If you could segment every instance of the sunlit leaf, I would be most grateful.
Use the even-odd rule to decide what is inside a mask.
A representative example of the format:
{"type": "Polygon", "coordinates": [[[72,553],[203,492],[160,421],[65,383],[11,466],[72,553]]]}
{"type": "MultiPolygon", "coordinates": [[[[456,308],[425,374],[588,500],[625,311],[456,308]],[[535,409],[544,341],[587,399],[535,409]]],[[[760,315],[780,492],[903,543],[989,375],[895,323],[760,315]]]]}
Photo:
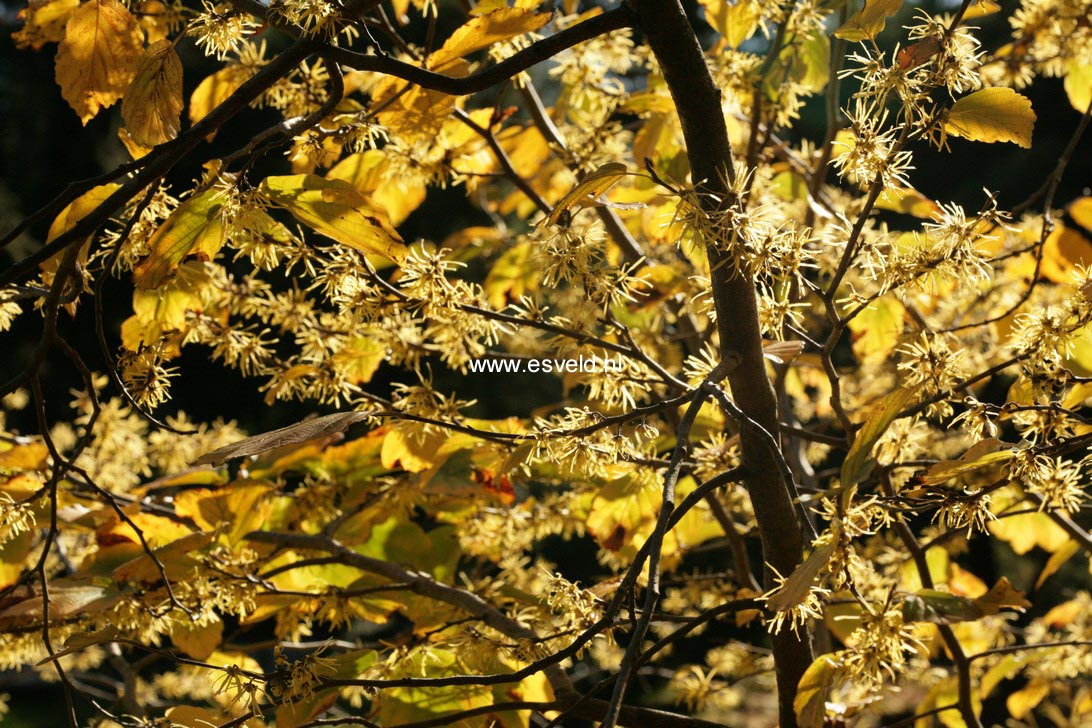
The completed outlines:
{"type": "Polygon", "coordinates": [[[994,87],[977,91],[957,100],[950,110],[944,128],[947,133],[974,141],[987,142],[1011,142],[1025,148],[1031,148],[1033,130],[1036,119],[1030,100],[1010,88],[1004,87],[994,87]]]}
{"type": "Polygon", "coordinates": [[[849,18],[846,23],[836,30],[834,34],[838,37],[853,42],[857,42],[875,38],[884,28],[887,17],[896,14],[903,4],[903,0],[865,0],[864,7],[849,18]]]}
{"type": "Polygon", "coordinates": [[[612,162],[603,165],[583,178],[578,184],[561,199],[546,218],[547,224],[558,224],[562,217],[570,218],[574,210],[594,203],[599,196],[605,192],[627,174],[627,168],[623,163],[612,162]]]}
{"type": "Polygon", "coordinates": [[[444,70],[446,65],[452,61],[514,37],[538,30],[551,19],[550,13],[538,13],[516,8],[503,8],[487,14],[472,18],[453,33],[444,43],[442,47],[429,56],[427,65],[434,70],[444,70]]]}
{"type": "Polygon", "coordinates": [[[326,178],[346,181],[360,192],[369,202],[387,214],[391,224],[398,227],[424,200],[427,193],[426,187],[420,180],[400,175],[393,175],[388,157],[380,150],[369,150],[362,153],[348,155],[328,171],[326,178]]]}
{"type": "Polygon", "coordinates": [[[220,646],[223,636],[223,622],[217,619],[198,625],[187,622],[183,619],[175,623],[170,633],[172,642],[185,654],[195,660],[205,660],[220,646]]]}
{"type": "Polygon", "coordinates": [[[827,543],[816,547],[804,562],[798,566],[777,590],[770,595],[767,603],[771,610],[779,612],[791,609],[803,602],[810,592],[811,588],[820,572],[824,569],[834,554],[837,545],[833,543],[827,543]]]}
{"type": "Polygon", "coordinates": [[[397,261],[403,259],[408,252],[399,235],[391,226],[384,213],[375,208],[351,185],[340,180],[329,180],[313,175],[266,177],[259,187],[259,191],[272,203],[288,211],[300,222],[319,233],[364,253],[375,253],[397,261]]]}
{"type": "Polygon", "coordinates": [[[800,679],[793,705],[797,720],[800,728],[824,728],[826,715],[826,702],[832,687],[839,676],[841,668],[829,655],[822,655],[811,664],[800,679]]]}
{"type": "Polygon", "coordinates": [[[190,97],[188,115],[191,122],[196,123],[206,116],[215,108],[221,104],[254,73],[250,68],[239,65],[231,65],[218,70],[204,79],[194,90],[190,97]]]}
{"type": "Polygon", "coordinates": [[[1037,678],[1030,681],[1027,686],[1010,694],[1006,699],[1006,706],[1013,719],[1022,720],[1051,693],[1051,681],[1043,678],[1037,678]]]}
{"type": "Polygon", "coordinates": [[[860,482],[868,475],[872,467],[870,456],[872,448],[902,410],[915,398],[919,387],[902,387],[887,397],[878,405],[874,407],[855,436],[853,444],[846,456],[841,469],[841,477],[843,488],[860,482]]]}
{"type": "Polygon", "coordinates": [[[210,188],[196,194],[182,202],[155,232],[149,241],[149,252],[134,268],[134,282],[140,289],[152,289],[160,287],[177,269],[180,264],[188,258],[203,261],[211,260],[227,240],[221,212],[226,198],[223,192],[210,188]]]}
{"type": "Polygon", "coordinates": [[[1079,112],[1084,113],[1092,102],[1092,64],[1078,65],[1074,60],[1067,63],[1064,87],[1071,105],[1079,112]]]}
{"type": "Polygon", "coordinates": [[[11,36],[17,47],[38,50],[47,43],[62,41],[64,37],[66,23],[74,10],[80,5],[79,0],[29,0],[26,6],[17,13],[24,25],[11,36]]]}
{"type": "Polygon", "coordinates": [[[162,40],[148,48],[138,64],[135,77],[126,91],[121,106],[122,117],[131,136],[139,144],[151,147],[176,137],[180,128],[180,117],[183,104],[182,65],[171,41],[162,40]]]}
{"type": "Polygon", "coordinates": [[[706,14],[706,20],[725,40],[732,48],[737,48],[756,31],[762,16],[762,4],[754,0],[700,0],[706,14]]]}
{"type": "Polygon", "coordinates": [[[137,22],[125,6],[117,0],[90,0],[73,11],[66,24],[64,38],[59,44],[56,57],[56,77],[64,98],[85,124],[103,108],[110,106],[121,98],[134,75],[142,52],[143,41],[137,22]]]}
{"type": "Polygon", "coordinates": [[[866,364],[884,361],[898,345],[903,331],[905,315],[905,308],[895,297],[888,295],[873,301],[851,320],[848,325],[853,335],[853,351],[861,362],[866,364]]]}

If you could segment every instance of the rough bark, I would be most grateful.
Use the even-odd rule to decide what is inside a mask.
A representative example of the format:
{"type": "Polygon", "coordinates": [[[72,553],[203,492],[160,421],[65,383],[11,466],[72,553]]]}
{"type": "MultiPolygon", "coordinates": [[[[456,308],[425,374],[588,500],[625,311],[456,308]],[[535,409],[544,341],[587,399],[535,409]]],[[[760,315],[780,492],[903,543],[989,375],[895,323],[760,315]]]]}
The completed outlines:
{"type": "MultiPolygon", "coordinates": [[[[721,95],[713,81],[696,36],[678,0],[631,0],[638,24],[662,69],[681,121],[693,178],[708,193],[702,200],[713,212],[718,198],[726,201],[729,193],[726,177],[732,173],[732,154],[721,106],[721,95]]],[[[712,242],[707,248],[712,274],[712,291],[717,313],[721,359],[737,358],[738,364],[728,376],[733,396],[743,413],[772,433],[779,432],[776,397],[764,365],[755,289],[752,282],[732,273],[733,267],[725,262],[725,256],[712,242]]],[[[803,539],[787,484],[783,481],[773,454],[753,432],[744,427],[740,438],[747,473],[746,486],[753,504],[767,566],[765,577],[767,589],[771,584],[771,566],[786,577],[802,560],[803,539]]],[[[798,636],[786,630],[773,637],[781,726],[796,726],[792,703],[800,677],[813,660],[807,635],[798,636]]]]}

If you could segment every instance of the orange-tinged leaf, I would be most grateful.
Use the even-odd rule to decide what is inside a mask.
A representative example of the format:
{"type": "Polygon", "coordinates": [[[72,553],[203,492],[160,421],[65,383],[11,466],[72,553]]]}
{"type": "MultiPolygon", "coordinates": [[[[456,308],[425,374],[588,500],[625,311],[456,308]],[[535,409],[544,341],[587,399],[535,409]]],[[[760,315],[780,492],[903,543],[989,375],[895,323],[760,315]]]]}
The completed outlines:
{"type": "Polygon", "coordinates": [[[221,213],[225,199],[223,193],[211,188],[194,195],[182,202],[153,234],[149,242],[149,253],[134,267],[134,281],[137,287],[145,290],[158,288],[174,273],[186,258],[193,257],[200,261],[211,260],[226,240],[221,213]]]}
{"type": "Polygon", "coordinates": [[[180,117],[183,103],[182,64],[170,40],[162,40],[148,47],[138,65],[135,77],[125,93],[121,108],[122,116],[131,137],[138,145],[151,147],[174,138],[180,130],[180,117]]]}
{"type": "Polygon", "coordinates": [[[1040,619],[1044,624],[1054,629],[1060,629],[1070,625],[1084,612],[1085,608],[1084,604],[1078,600],[1070,600],[1052,608],[1040,619]]]}
{"type": "Polygon", "coordinates": [[[875,38],[884,28],[887,17],[896,13],[902,6],[904,0],[865,0],[864,7],[848,19],[846,23],[836,30],[834,35],[845,40],[856,42],[875,38]]]}
{"type": "Polygon", "coordinates": [[[409,253],[400,236],[391,226],[384,213],[373,206],[349,183],[339,180],[332,180],[313,175],[291,175],[265,178],[259,188],[260,192],[274,204],[286,210],[300,222],[319,233],[361,252],[378,254],[396,261],[402,260],[409,253]]]}
{"type": "Polygon", "coordinates": [[[877,200],[875,207],[914,216],[923,219],[933,219],[940,212],[939,205],[911,187],[897,187],[895,188],[886,188],[877,200]]]}
{"type": "Polygon", "coordinates": [[[966,11],[963,16],[963,20],[965,21],[987,16],[996,13],[1001,9],[1000,5],[992,0],[976,0],[966,11]]]}
{"type": "Polygon", "coordinates": [[[74,10],[66,25],[64,38],[60,43],[56,57],[56,77],[63,97],[85,124],[103,108],[109,107],[121,98],[134,75],[142,52],[142,37],[137,21],[119,0],[91,0],[74,10]]]}
{"type": "Polygon", "coordinates": [[[982,89],[957,100],[949,111],[944,132],[970,140],[990,143],[997,142],[1012,142],[1024,148],[1031,148],[1033,130],[1036,119],[1030,100],[1010,88],[998,87],[982,89]]]}
{"type": "Polygon", "coordinates": [[[430,55],[427,62],[428,67],[435,70],[441,70],[450,62],[495,44],[539,29],[551,19],[551,13],[536,13],[532,11],[515,8],[503,8],[491,13],[473,18],[454,32],[445,42],[442,47],[430,55]]]}
{"type": "MultiPolygon", "coordinates": [[[[1080,268],[1092,266],[1092,240],[1085,231],[1077,227],[1072,227],[1059,220],[1045,241],[1042,254],[1041,274],[1044,278],[1057,283],[1072,283],[1078,279],[1080,268]]],[[[1070,210],[1079,209],[1075,203],[1070,206],[1070,210]]],[[[1081,198],[1091,202],[1092,198],[1081,198]]]]}

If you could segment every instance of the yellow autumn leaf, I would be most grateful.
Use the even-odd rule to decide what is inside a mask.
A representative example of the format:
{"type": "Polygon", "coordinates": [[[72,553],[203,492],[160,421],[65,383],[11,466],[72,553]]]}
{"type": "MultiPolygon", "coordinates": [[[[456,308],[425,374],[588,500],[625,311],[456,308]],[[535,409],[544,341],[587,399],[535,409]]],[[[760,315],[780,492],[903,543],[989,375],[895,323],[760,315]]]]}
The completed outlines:
{"type": "Polygon", "coordinates": [[[988,522],[987,527],[991,534],[1007,543],[1017,555],[1025,555],[1037,546],[1052,553],[1063,547],[1069,541],[1069,535],[1059,526],[1053,522],[1047,514],[1039,512],[1028,512],[988,522]]]}
{"type": "Polygon", "coordinates": [[[1021,720],[1049,695],[1051,690],[1051,680],[1038,678],[1030,681],[1026,687],[1011,694],[1006,699],[1006,706],[1013,719],[1021,720]]]}
{"type": "Polygon", "coordinates": [[[196,123],[206,116],[224,101],[242,85],[253,73],[249,68],[242,66],[226,66],[205,78],[192,93],[190,99],[188,113],[191,123],[196,123]]]}
{"type": "Polygon", "coordinates": [[[83,194],[67,205],[54,220],[47,233],[47,242],[50,242],[69,230],[77,224],[81,219],[94,210],[120,187],[116,184],[111,183],[96,187],[83,194]]]}
{"type": "Polygon", "coordinates": [[[1068,217],[1074,224],[1068,226],[1064,220],[1057,220],[1043,247],[1041,271],[1042,277],[1057,283],[1072,283],[1079,279],[1080,270],[1092,264],[1092,230],[1088,227],[1092,220],[1092,197],[1083,197],[1070,204],[1067,209],[1068,217]]]}
{"type": "Polygon", "coordinates": [[[404,260],[408,251],[397,231],[391,226],[384,213],[371,204],[349,183],[334,179],[327,179],[314,175],[271,176],[262,181],[258,189],[269,201],[287,211],[300,222],[317,232],[361,252],[378,254],[396,261],[404,260]]]}
{"type": "Polygon", "coordinates": [[[193,257],[200,261],[210,260],[219,250],[225,241],[225,233],[221,217],[224,200],[223,193],[213,189],[207,189],[182,202],[152,236],[149,242],[149,253],[134,267],[134,281],[138,288],[145,289],[157,288],[170,276],[186,258],[193,257]]]}
{"type": "Polygon", "coordinates": [[[1024,148],[1031,148],[1033,127],[1036,119],[1030,100],[1010,88],[999,87],[982,89],[957,100],[950,110],[944,128],[946,133],[974,141],[989,142],[1012,142],[1024,148]]]}
{"type": "Polygon", "coordinates": [[[1067,70],[1064,82],[1064,88],[1071,104],[1077,111],[1082,113],[1086,111],[1092,101],[1092,64],[1080,65],[1072,61],[1065,66],[1067,70]]]}
{"type": "Polygon", "coordinates": [[[846,23],[836,30],[834,35],[845,40],[856,42],[875,38],[884,28],[887,17],[896,13],[902,6],[904,0],[865,0],[864,7],[848,19],[846,23]]]}
{"type": "Polygon", "coordinates": [[[427,194],[427,189],[424,183],[412,176],[390,174],[391,165],[388,156],[381,150],[369,150],[364,152],[348,155],[327,172],[326,179],[338,179],[349,183],[373,204],[388,215],[391,225],[398,226],[423,202],[427,194]]]}
{"type": "Polygon", "coordinates": [[[136,20],[119,0],[92,0],[74,10],[66,25],[64,38],[60,43],[55,60],[56,76],[63,97],[85,124],[102,109],[110,106],[120,99],[135,74],[142,50],[142,36],[136,20]]]}
{"type": "Polygon", "coordinates": [[[735,0],[731,3],[727,0],[699,0],[706,12],[706,20],[725,40],[730,47],[737,48],[756,31],[762,16],[762,4],[754,0],[735,0]]]}
{"type": "Polygon", "coordinates": [[[992,0],[978,0],[972,3],[963,16],[963,21],[967,21],[973,19],[983,17],[996,13],[1002,9],[1000,5],[992,0]]]}
{"type": "Polygon", "coordinates": [[[852,344],[853,352],[862,363],[875,363],[884,361],[896,347],[902,334],[905,317],[905,309],[901,303],[892,296],[886,296],[872,302],[847,324],[851,331],[853,340],[852,344]]]}
{"type": "Polygon", "coordinates": [[[25,8],[19,11],[18,17],[24,22],[24,27],[12,34],[12,38],[18,48],[29,48],[38,50],[47,43],[61,41],[64,37],[66,24],[71,14],[79,5],[79,0],[30,0],[25,8]]]}
{"type": "Polygon", "coordinates": [[[885,189],[877,199],[875,206],[879,209],[883,209],[901,213],[924,219],[934,219],[940,212],[939,206],[933,201],[912,187],[890,187],[885,189]]]}
{"type": "Polygon", "coordinates": [[[210,656],[221,644],[223,637],[223,622],[219,619],[215,619],[200,625],[191,623],[186,620],[181,620],[175,623],[170,632],[171,640],[185,655],[196,660],[203,660],[210,656]]]}
{"type": "Polygon", "coordinates": [[[442,47],[430,55],[426,65],[433,70],[441,70],[452,61],[488,47],[492,45],[539,29],[551,19],[550,13],[536,13],[532,11],[515,8],[504,8],[488,14],[475,17],[457,29],[445,42],[442,47]]]}
{"type": "Polygon", "coordinates": [[[170,40],[162,40],[149,47],[138,65],[135,78],[129,86],[122,101],[121,113],[131,138],[140,145],[152,147],[176,137],[180,129],[180,117],[183,103],[182,94],[182,64],[170,40]]]}
{"type": "Polygon", "coordinates": [[[822,728],[825,724],[827,698],[842,668],[828,655],[822,655],[811,664],[800,679],[793,703],[793,708],[800,728],[822,728]]]}
{"type": "Polygon", "coordinates": [[[484,282],[484,288],[491,306],[498,309],[528,293],[537,290],[541,274],[541,269],[534,255],[534,246],[530,243],[524,242],[509,248],[495,262],[484,282]]]}
{"type": "Polygon", "coordinates": [[[563,216],[570,217],[573,210],[595,203],[596,199],[628,173],[624,163],[612,162],[601,166],[586,176],[570,191],[560,200],[545,220],[547,224],[559,224],[563,216]]]}

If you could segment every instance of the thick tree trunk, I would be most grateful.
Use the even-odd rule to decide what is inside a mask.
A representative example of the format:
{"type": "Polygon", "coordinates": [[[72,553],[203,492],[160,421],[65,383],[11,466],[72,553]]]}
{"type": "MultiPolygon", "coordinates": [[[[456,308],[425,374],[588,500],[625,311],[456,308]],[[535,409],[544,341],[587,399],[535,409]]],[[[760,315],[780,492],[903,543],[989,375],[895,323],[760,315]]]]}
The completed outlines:
{"type": "MultiPolygon", "coordinates": [[[[696,36],[678,0],[630,0],[638,23],[662,69],[680,118],[694,182],[723,201],[729,196],[725,177],[733,173],[732,154],[721,106],[721,94],[714,84],[696,36]]],[[[712,271],[712,288],[717,314],[721,359],[736,357],[739,363],[728,376],[734,399],[744,413],[775,436],[779,432],[776,398],[764,364],[755,290],[752,282],[732,273],[733,266],[724,263],[724,256],[711,244],[707,249],[712,271]]],[[[746,427],[740,435],[744,461],[748,474],[746,483],[757,520],[766,564],[787,577],[802,560],[803,538],[792,500],[775,459],[764,442],[746,427]]],[[[813,660],[807,635],[798,636],[787,630],[773,637],[781,726],[796,726],[792,703],[800,677],[813,660]]],[[[767,589],[771,586],[771,571],[767,567],[765,577],[767,589]]],[[[702,204],[715,205],[713,196],[707,196],[702,204]]]]}

